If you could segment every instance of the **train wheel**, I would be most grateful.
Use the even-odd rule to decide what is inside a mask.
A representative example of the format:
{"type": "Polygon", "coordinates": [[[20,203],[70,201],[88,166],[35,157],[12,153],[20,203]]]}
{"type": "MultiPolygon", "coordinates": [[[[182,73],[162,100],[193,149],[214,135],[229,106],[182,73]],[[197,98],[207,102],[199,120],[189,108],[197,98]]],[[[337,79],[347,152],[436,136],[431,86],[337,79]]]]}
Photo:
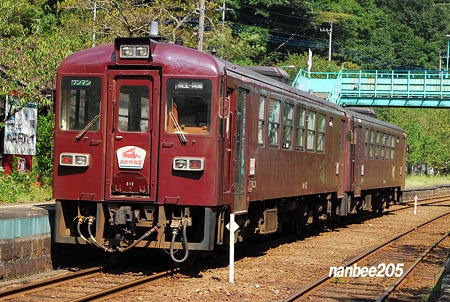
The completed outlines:
{"type": "Polygon", "coordinates": [[[211,257],[214,259],[215,259],[220,255],[222,248],[223,245],[220,245],[216,244],[215,243],[214,248],[210,253],[211,257]]]}
{"type": "Polygon", "coordinates": [[[197,251],[189,251],[189,255],[186,261],[188,265],[193,265],[195,263],[197,256],[197,251]]]}
{"type": "Polygon", "coordinates": [[[372,207],[372,214],[376,216],[382,215],[383,211],[383,207],[372,207]]]}
{"type": "Polygon", "coordinates": [[[301,221],[297,220],[296,220],[292,222],[292,229],[294,234],[299,235],[301,234],[303,229],[301,221]]]}
{"type": "Polygon", "coordinates": [[[332,229],[333,229],[340,226],[341,222],[341,216],[337,215],[327,215],[327,219],[329,228],[332,229]]]}

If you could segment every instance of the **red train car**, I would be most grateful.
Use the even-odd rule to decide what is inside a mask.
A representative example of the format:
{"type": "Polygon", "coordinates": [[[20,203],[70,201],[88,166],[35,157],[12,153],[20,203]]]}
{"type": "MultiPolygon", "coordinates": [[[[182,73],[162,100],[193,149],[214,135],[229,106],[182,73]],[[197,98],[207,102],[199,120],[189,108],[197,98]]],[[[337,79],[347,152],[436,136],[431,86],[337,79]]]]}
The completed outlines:
{"type": "MultiPolygon", "coordinates": [[[[114,44],[96,47],[75,53],[61,63],[57,78],[54,190],[56,206],[55,242],[72,244],[92,244],[109,251],[124,251],[134,247],[169,249],[172,259],[177,262],[186,260],[189,251],[212,251],[223,244],[228,214],[235,213],[239,226],[238,237],[241,241],[248,235],[276,233],[284,225],[299,230],[304,225],[335,216],[343,216],[361,209],[380,209],[390,201],[399,201],[404,184],[406,137],[402,129],[335,105],[259,73],[263,68],[245,68],[189,48],[155,41],[148,38],[117,38],[114,44]],[[181,248],[182,252],[177,256],[174,251],[181,248]]],[[[273,68],[280,76],[284,71],[273,68]]]]}

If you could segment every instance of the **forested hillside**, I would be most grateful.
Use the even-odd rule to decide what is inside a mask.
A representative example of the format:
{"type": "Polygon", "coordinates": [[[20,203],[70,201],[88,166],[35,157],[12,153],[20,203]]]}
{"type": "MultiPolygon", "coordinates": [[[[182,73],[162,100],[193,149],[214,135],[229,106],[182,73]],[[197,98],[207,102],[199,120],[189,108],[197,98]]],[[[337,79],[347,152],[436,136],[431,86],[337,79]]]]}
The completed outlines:
{"type": "MultiPolygon", "coordinates": [[[[215,46],[218,56],[242,65],[295,65],[296,69],[288,71],[293,78],[300,68],[306,69],[308,48],[313,52],[312,71],[337,71],[342,68],[353,69],[438,69],[440,56],[445,69],[450,30],[450,2],[442,0],[260,0],[244,1],[240,0],[212,1],[206,0],[205,7],[206,12],[203,51],[208,52],[215,46]],[[332,35],[331,62],[328,62],[329,34],[332,35]]],[[[110,43],[118,36],[148,36],[151,21],[159,21],[159,34],[170,43],[181,37],[187,47],[198,47],[198,1],[94,0],[2,0],[0,6],[0,99],[4,100],[11,91],[20,92],[24,103],[31,100],[50,105],[43,93],[51,90],[58,65],[65,57],[76,51],[96,45],[110,43]]],[[[405,128],[409,134],[411,149],[408,160],[413,165],[421,163],[439,168],[447,173],[450,165],[450,110],[414,109],[378,109],[381,118],[405,128]]],[[[49,150],[51,135],[50,131],[42,131],[48,134],[39,138],[43,150],[49,150]]],[[[48,162],[48,151],[42,151],[40,162],[48,162]]],[[[0,117],[0,125],[4,123],[7,116],[0,117]]]]}

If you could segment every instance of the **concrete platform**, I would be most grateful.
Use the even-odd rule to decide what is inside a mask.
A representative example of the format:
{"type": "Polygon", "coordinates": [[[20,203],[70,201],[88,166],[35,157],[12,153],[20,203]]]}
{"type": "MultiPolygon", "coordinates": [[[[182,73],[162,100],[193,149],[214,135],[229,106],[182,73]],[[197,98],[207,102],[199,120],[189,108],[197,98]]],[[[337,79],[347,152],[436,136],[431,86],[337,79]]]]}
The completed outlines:
{"type": "Polygon", "coordinates": [[[54,203],[22,203],[20,204],[4,204],[0,205],[0,281],[4,281],[53,270],[52,257],[52,242],[51,233],[54,217],[54,203]]]}
{"type": "Polygon", "coordinates": [[[0,240],[32,236],[51,233],[51,226],[54,220],[49,217],[53,217],[54,209],[54,203],[25,203],[21,204],[0,204],[0,240]]]}

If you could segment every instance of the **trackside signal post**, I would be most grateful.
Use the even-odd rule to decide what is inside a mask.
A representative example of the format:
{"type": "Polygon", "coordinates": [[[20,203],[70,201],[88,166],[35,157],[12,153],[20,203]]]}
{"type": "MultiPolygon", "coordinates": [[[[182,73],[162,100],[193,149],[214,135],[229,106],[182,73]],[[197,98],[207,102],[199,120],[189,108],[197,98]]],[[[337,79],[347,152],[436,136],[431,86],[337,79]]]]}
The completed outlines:
{"type": "Polygon", "coordinates": [[[230,214],[230,223],[226,225],[226,228],[229,229],[230,233],[230,246],[229,263],[230,261],[229,268],[230,266],[229,273],[229,281],[230,283],[234,283],[234,250],[235,236],[235,232],[239,227],[239,226],[235,221],[235,214],[230,214]]]}

